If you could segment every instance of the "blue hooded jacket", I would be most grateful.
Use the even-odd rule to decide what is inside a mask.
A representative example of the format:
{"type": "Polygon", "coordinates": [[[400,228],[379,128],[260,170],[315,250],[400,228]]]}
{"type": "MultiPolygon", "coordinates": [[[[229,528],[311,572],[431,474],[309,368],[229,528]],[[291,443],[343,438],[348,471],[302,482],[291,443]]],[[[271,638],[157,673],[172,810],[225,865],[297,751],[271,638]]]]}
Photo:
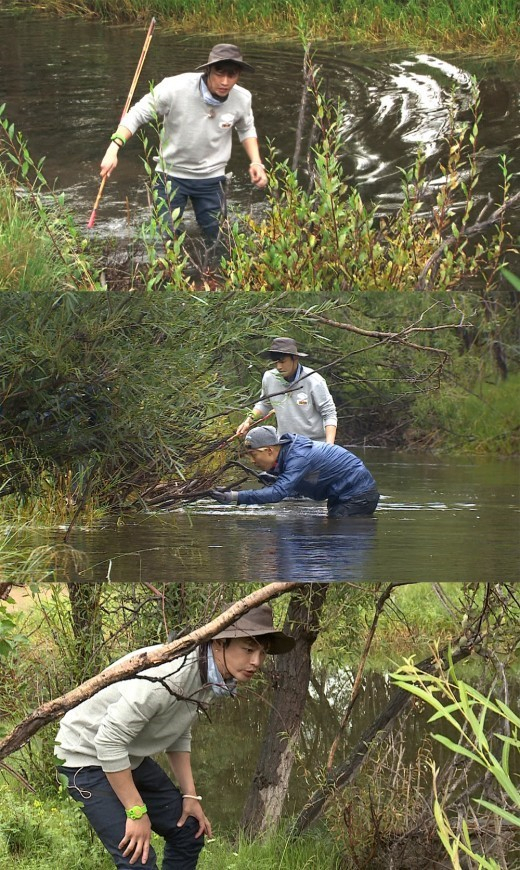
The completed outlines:
{"type": "Polygon", "coordinates": [[[375,488],[375,480],[359,458],[341,446],[314,441],[302,435],[286,434],[280,437],[286,442],[282,444],[275,467],[272,472],[278,476],[277,481],[271,486],[255,490],[241,490],[238,494],[238,505],[275,503],[292,496],[301,495],[318,501],[327,499],[333,502],[342,502],[375,488]]]}

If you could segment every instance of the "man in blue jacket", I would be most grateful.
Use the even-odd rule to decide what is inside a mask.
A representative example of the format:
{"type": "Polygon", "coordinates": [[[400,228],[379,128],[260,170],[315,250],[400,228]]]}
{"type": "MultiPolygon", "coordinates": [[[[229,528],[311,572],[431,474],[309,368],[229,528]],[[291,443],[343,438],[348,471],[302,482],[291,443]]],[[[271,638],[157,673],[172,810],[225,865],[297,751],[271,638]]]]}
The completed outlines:
{"type": "Polygon", "coordinates": [[[268,485],[263,489],[235,491],[212,490],[211,495],[218,503],[243,505],[272,503],[300,495],[319,501],[327,499],[328,517],[371,515],[376,509],[379,498],[375,480],[361,460],[343,447],[314,441],[302,435],[288,434],[278,436],[273,426],[260,426],[247,433],[244,444],[252,461],[263,473],[259,478],[268,485]]]}

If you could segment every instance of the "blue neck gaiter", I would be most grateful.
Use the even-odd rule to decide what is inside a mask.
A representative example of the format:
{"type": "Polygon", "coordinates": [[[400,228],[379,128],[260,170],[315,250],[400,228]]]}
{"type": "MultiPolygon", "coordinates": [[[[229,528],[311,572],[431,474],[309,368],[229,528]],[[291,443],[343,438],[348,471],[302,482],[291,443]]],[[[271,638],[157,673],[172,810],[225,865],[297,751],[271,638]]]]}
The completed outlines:
{"type": "Polygon", "coordinates": [[[235,697],[237,682],[233,678],[226,680],[221,675],[215,662],[212,650],[211,645],[208,645],[207,658],[208,682],[211,686],[215,694],[219,696],[228,696],[235,697]]]}

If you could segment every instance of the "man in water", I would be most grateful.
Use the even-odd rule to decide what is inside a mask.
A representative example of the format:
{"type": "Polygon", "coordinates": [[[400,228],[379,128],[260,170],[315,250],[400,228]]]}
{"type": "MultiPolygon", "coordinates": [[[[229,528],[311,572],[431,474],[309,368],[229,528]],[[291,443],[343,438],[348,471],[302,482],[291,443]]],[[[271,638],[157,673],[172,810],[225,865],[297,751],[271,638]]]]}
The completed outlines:
{"type": "Polygon", "coordinates": [[[218,44],[211,49],[207,62],[197,67],[196,71],[165,78],[136,104],[121,120],[101,163],[101,177],[109,176],[117,168],[119,152],[131,136],[144,124],[158,118],[162,118],[155,190],[158,214],[171,231],[176,230],[189,198],[193,206],[197,222],[207,244],[214,244],[218,237],[220,216],[225,214],[226,165],[231,156],[232,132],[234,127],[249,159],[249,173],[252,183],[259,188],[267,186],[267,176],[260,155],[251,102],[251,93],[238,84],[242,70],[254,71],[253,67],[244,61],[238,46],[230,44],[218,44]]]}
{"type": "Polygon", "coordinates": [[[271,484],[262,489],[234,491],[215,489],[209,494],[221,504],[256,505],[278,502],[289,497],[304,496],[319,501],[327,499],[328,517],[365,516],[373,514],[378,504],[379,495],[374,478],[360,459],[343,447],[315,441],[301,435],[291,434],[277,435],[275,428],[271,426],[259,426],[248,433],[245,438],[245,446],[252,461],[262,472],[261,481],[271,484]]]}
{"type": "MultiPolygon", "coordinates": [[[[163,870],[191,870],[196,867],[206,834],[211,837],[211,825],[203,808],[203,797],[197,792],[191,768],[191,725],[217,695],[235,696],[237,684],[249,682],[262,665],[266,655],[286,653],[295,646],[293,638],[274,628],[271,607],[265,604],[251,610],[205,643],[169,662],[144,669],[133,677],[116,682],[76,706],[63,717],[56,740],[55,755],[58,760],[58,770],[67,783],[70,795],[76,800],[118,868],[157,870],[156,854],[150,843],[152,830],[165,838],[163,870]],[[166,755],[177,786],[152,757],[163,750],[166,755]]],[[[92,866],[86,856],[82,866],[92,866]]],[[[151,647],[129,655],[155,649],[151,647]]]]}
{"type": "Polygon", "coordinates": [[[271,411],[275,412],[278,433],[291,432],[304,435],[314,440],[334,444],[337,427],[337,416],[335,404],[324,378],[312,369],[301,364],[300,358],[307,357],[306,353],[299,352],[295,341],[290,338],[279,337],[274,339],[269,349],[261,353],[275,363],[275,367],[265,373],[262,380],[262,392],[260,400],[255,404],[252,411],[236,430],[236,435],[241,436],[246,434],[255,420],[265,418],[271,411]]]}

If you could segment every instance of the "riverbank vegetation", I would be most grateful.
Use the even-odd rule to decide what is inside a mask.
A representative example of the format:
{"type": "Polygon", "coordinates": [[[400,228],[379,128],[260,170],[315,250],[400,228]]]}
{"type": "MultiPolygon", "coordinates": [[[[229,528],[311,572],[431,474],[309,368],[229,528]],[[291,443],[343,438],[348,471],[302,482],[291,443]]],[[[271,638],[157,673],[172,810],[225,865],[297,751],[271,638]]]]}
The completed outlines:
{"type": "MultiPolygon", "coordinates": [[[[325,588],[319,584],[272,599],[277,622],[298,637],[298,657],[311,655],[312,669],[308,686],[303,684],[302,723],[293,735],[281,734],[280,751],[285,752],[289,740],[294,752],[286,758],[298,779],[299,807],[280,816],[261,836],[234,795],[245,791],[231,771],[240,769],[241,741],[232,735],[248,728],[247,756],[260,750],[263,730],[268,745],[277,744],[269,733],[269,718],[279,733],[288,695],[294,701],[295,677],[290,664],[277,660],[276,675],[268,668],[249,693],[245,691],[239,714],[218,707],[209,721],[197,724],[193,752],[196,779],[204,778],[207,812],[216,815],[223,770],[227,771],[226,811],[216,826],[216,841],[207,845],[200,867],[214,870],[252,867],[325,870],[428,866],[433,860],[442,863],[459,848],[457,837],[476,854],[486,855],[489,867],[514,868],[517,857],[513,835],[519,812],[514,786],[505,782],[519,762],[518,720],[507,700],[515,697],[515,651],[520,604],[514,588],[499,584],[421,584],[410,588],[339,584],[325,588]],[[467,721],[460,750],[447,744],[456,734],[448,720],[457,709],[457,722],[467,721]],[[374,646],[387,650],[382,674],[370,675],[370,658],[374,646]],[[492,752],[498,760],[493,771],[505,770],[496,783],[478,773],[484,760],[492,764],[492,752]],[[387,675],[401,666],[397,679],[408,684],[418,698],[390,683],[387,675]],[[427,725],[429,713],[424,701],[448,712],[427,725]],[[401,659],[424,654],[428,657],[418,670],[401,659]],[[436,669],[450,640],[454,653],[443,669],[436,669]],[[402,639],[398,650],[392,643],[397,629],[402,639]],[[439,754],[433,746],[440,743],[448,750],[439,754]],[[479,757],[469,758],[465,746],[479,757]],[[463,819],[470,819],[469,834],[463,819]]],[[[169,632],[203,625],[230,600],[270,590],[249,584],[163,584],[35,584],[32,589],[17,587],[11,603],[0,602],[6,645],[0,648],[0,706],[4,724],[2,736],[39,704],[43,723],[45,701],[59,697],[128,650],[165,640],[169,632]]],[[[45,728],[39,727],[28,744],[0,762],[0,792],[4,809],[0,823],[0,857],[24,870],[51,870],[83,869],[87,849],[99,868],[110,867],[92,838],[77,806],[57,788],[51,749],[57,723],[51,721],[45,728]]]]}
{"type": "Polygon", "coordinates": [[[304,173],[271,156],[271,190],[265,217],[233,216],[226,235],[229,249],[213,276],[220,290],[212,293],[202,266],[194,278],[182,236],[165,249],[156,242],[154,220],[142,230],[143,257],[134,259],[121,275],[98,246],[82,236],[60,200],[47,187],[40,165],[35,165],[23,139],[5,117],[0,117],[2,230],[0,246],[0,311],[4,336],[0,353],[3,463],[0,473],[2,505],[17,516],[22,503],[69,524],[89,511],[160,506],[163,496],[180,500],[200,495],[225,473],[227,483],[236,472],[227,464],[237,456],[232,432],[254,400],[263,365],[251,349],[262,350],[260,336],[290,333],[313,353],[314,368],[325,370],[340,411],[340,439],[346,444],[511,454],[518,453],[518,404],[514,399],[519,370],[518,339],[519,310],[518,279],[502,269],[517,252],[508,224],[508,211],[518,200],[505,156],[501,162],[503,183],[499,200],[478,195],[478,90],[476,86],[470,120],[453,119],[442,163],[431,168],[420,154],[414,167],[403,173],[403,201],[396,213],[386,214],[364,202],[343,176],[339,130],[342,107],[323,97],[308,57],[303,115],[311,116],[304,173]]]}
{"type": "Polygon", "coordinates": [[[116,23],[142,21],[157,15],[162,27],[177,32],[226,34],[235,33],[265,37],[297,37],[303,33],[310,39],[339,39],[353,43],[406,45],[474,52],[512,55],[520,49],[520,35],[516,0],[480,0],[476,2],[441,0],[425,3],[414,0],[367,0],[361,8],[356,0],[316,0],[311,4],[298,0],[281,3],[277,0],[240,0],[224,9],[214,2],[188,3],[183,0],[43,0],[31,0],[22,4],[61,15],[82,15],[116,23]]]}
{"type": "Polygon", "coordinates": [[[234,430],[254,401],[264,364],[260,355],[266,336],[284,334],[290,321],[292,337],[312,355],[315,370],[325,372],[339,410],[339,443],[508,455],[518,453],[517,354],[518,302],[512,294],[492,300],[470,293],[446,298],[441,294],[340,294],[324,299],[321,294],[279,294],[266,305],[263,295],[234,293],[197,295],[169,294],[53,293],[0,293],[0,315],[3,327],[0,367],[2,375],[2,446],[5,458],[0,469],[2,513],[18,522],[46,514],[56,523],[70,524],[101,509],[122,512],[182,504],[201,496],[217,483],[236,484],[248,478],[234,463],[240,456],[234,430]]]}
{"type": "MultiPolygon", "coordinates": [[[[501,182],[498,190],[486,191],[479,173],[479,93],[475,82],[471,110],[465,120],[459,119],[453,106],[443,156],[433,164],[420,152],[414,165],[402,170],[402,202],[394,211],[364,200],[345,175],[341,129],[345,106],[323,96],[310,54],[306,54],[297,146],[293,160],[278,161],[274,145],[267,160],[270,180],[265,209],[260,217],[234,212],[223,224],[221,238],[222,257],[218,263],[208,264],[208,252],[198,252],[183,234],[164,244],[162,231],[154,216],[138,230],[140,249],[134,244],[124,269],[112,269],[108,255],[102,256],[99,243],[83,237],[46,185],[40,166],[35,166],[23,138],[0,112],[0,153],[5,163],[0,179],[2,210],[13,226],[5,235],[4,254],[0,261],[0,290],[24,290],[30,275],[35,290],[41,287],[54,263],[54,289],[151,291],[176,290],[192,292],[222,289],[244,292],[281,292],[289,285],[293,292],[385,291],[389,292],[477,290],[486,295],[504,287],[502,269],[517,252],[508,214],[519,204],[520,192],[513,190],[514,179],[506,155],[499,158],[501,182]],[[43,237],[33,250],[32,236],[43,237]],[[26,231],[32,219],[33,233],[26,231]]],[[[150,154],[147,166],[151,183],[154,164],[150,154]]]]}

